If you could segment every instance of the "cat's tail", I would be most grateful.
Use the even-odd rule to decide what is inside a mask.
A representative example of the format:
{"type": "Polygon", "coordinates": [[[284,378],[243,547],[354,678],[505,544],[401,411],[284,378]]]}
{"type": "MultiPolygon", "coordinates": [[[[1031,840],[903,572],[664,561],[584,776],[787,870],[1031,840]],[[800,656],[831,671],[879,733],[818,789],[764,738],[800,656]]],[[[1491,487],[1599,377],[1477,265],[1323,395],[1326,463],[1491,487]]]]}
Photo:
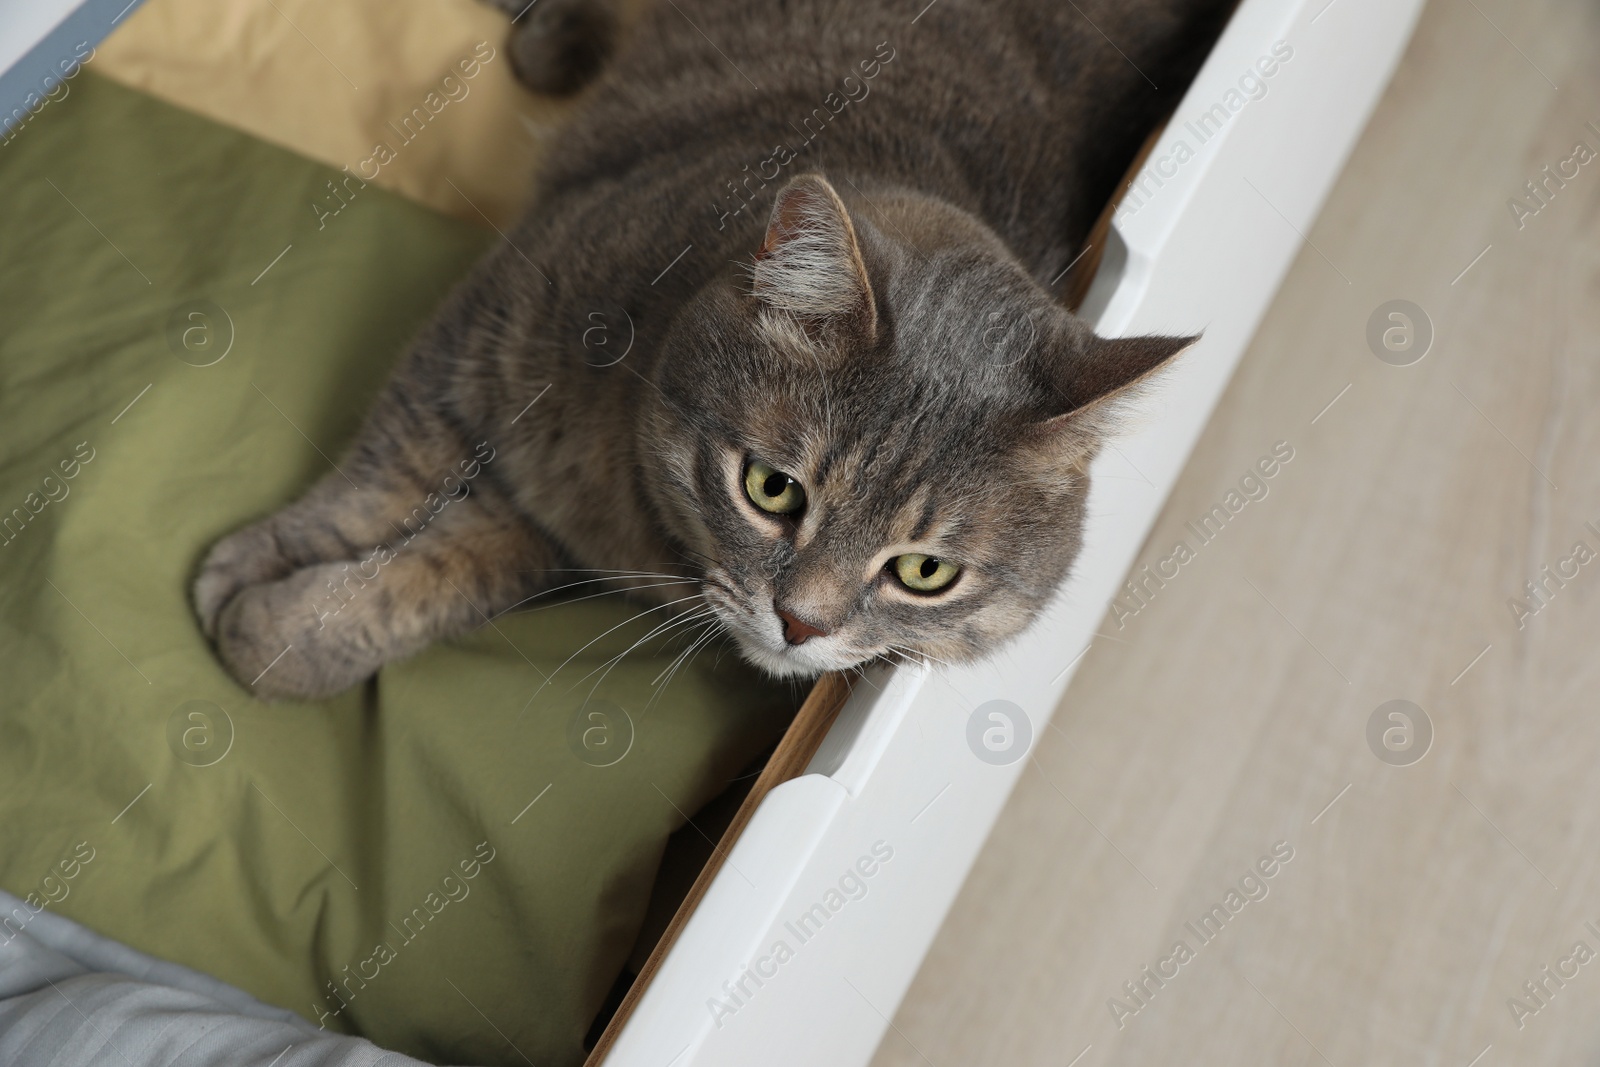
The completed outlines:
{"type": "Polygon", "coordinates": [[[519,80],[535,92],[562,95],[574,94],[595,79],[616,49],[621,27],[619,0],[488,0],[513,18],[509,39],[510,58],[519,80]]]}

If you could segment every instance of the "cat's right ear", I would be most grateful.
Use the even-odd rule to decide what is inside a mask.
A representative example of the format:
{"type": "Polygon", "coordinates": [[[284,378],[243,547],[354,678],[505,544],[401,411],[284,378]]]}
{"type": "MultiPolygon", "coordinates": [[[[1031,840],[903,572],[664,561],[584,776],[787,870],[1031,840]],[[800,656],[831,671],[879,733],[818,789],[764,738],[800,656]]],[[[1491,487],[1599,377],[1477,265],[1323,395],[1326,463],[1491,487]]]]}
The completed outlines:
{"type": "Polygon", "coordinates": [[[1106,339],[1085,333],[1087,342],[1069,358],[1050,358],[1043,378],[1059,413],[1034,426],[1033,434],[1037,441],[1060,454],[1077,455],[1089,453],[1103,440],[1119,431],[1129,404],[1180,355],[1201,340],[1199,336],[1140,336],[1106,339]]]}
{"type": "Polygon", "coordinates": [[[876,301],[867,274],[856,232],[846,207],[830,183],[815,173],[794,178],[777,196],[762,247],[757,254],[752,273],[754,297],[767,309],[795,319],[812,339],[841,328],[870,342],[877,333],[876,301]]]}

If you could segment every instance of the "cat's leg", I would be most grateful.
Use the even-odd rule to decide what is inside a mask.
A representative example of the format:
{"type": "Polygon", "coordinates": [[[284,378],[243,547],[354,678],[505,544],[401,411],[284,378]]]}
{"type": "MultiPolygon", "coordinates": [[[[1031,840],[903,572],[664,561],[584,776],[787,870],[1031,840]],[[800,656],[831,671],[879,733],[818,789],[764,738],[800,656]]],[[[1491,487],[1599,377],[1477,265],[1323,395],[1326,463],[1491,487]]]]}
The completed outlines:
{"type": "Polygon", "coordinates": [[[513,16],[509,47],[512,63],[520,81],[536,92],[565,95],[575,92],[594,79],[616,47],[620,26],[619,0],[490,0],[491,5],[513,16]]]}
{"type": "Polygon", "coordinates": [[[209,552],[193,586],[193,601],[204,635],[215,640],[217,619],[223,608],[245,587],[283,579],[298,570],[325,562],[362,560],[377,543],[392,540],[398,531],[391,525],[429,492],[398,471],[369,467],[362,469],[347,458],[342,466],[355,469],[364,484],[358,489],[342,472],[331,472],[297,501],[265,519],[221,539],[209,552]]]}
{"type": "Polygon", "coordinates": [[[194,584],[194,604],[204,632],[216,642],[219,656],[238,680],[265,697],[328,695],[364,679],[385,662],[413,654],[434,640],[465,632],[548,582],[551,569],[560,565],[560,550],[515,508],[496,480],[493,445],[468,446],[427,397],[431,381],[413,368],[394,378],[339,466],[296,503],[220,541],[209,553],[194,584]]]}
{"type": "MultiPolygon", "coordinates": [[[[366,679],[385,663],[413,655],[435,641],[468,632],[543,587],[561,561],[558,549],[546,536],[515,513],[480,477],[466,496],[452,500],[435,490],[432,505],[441,508],[420,531],[415,519],[359,555],[300,566],[281,577],[243,586],[215,613],[213,627],[219,657],[235,677],[261,698],[315,698],[329,695],[366,679]]],[[[281,528],[293,522],[340,525],[339,515],[364,504],[356,500],[340,501],[335,494],[318,502],[327,512],[302,510],[273,517],[281,528]]]]}

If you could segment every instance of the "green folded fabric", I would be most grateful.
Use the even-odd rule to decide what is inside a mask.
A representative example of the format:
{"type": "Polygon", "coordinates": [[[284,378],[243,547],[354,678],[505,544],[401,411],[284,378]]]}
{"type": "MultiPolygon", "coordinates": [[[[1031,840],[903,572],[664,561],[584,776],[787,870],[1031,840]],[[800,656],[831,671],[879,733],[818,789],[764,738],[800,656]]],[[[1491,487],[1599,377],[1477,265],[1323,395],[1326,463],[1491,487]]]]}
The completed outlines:
{"type": "Polygon", "coordinates": [[[369,686],[318,705],[260,705],[222,672],[197,628],[186,595],[197,562],[214,539],[290,501],[330,467],[408,339],[492,237],[337,172],[88,74],[0,154],[0,886],[143,950],[202,970],[325,1024],[438,1063],[578,1065],[582,1039],[638,937],[667,838],[782,734],[797,694],[765,683],[715,643],[666,681],[660,678],[686,644],[654,641],[603,667],[661,619],[608,595],[531,610],[386,670],[369,686]]]}

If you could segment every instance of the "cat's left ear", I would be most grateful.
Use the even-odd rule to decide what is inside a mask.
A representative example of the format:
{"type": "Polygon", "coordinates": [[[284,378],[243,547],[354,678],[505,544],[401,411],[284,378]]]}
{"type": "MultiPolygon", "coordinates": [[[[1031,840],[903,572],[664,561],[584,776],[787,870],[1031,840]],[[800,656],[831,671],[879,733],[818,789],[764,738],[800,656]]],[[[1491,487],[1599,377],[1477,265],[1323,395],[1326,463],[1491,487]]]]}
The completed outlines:
{"type": "Polygon", "coordinates": [[[762,247],[757,254],[753,271],[754,295],[766,308],[795,317],[810,336],[842,328],[870,342],[878,330],[876,304],[851,216],[834,188],[819,174],[797,176],[778,194],[762,247]]]}
{"type": "Polygon", "coordinates": [[[1096,443],[1117,429],[1118,416],[1143,388],[1151,384],[1170,363],[1200,340],[1199,336],[1167,336],[1153,335],[1106,339],[1089,334],[1081,350],[1073,358],[1055,362],[1048,372],[1048,385],[1060,411],[1037,427],[1045,437],[1065,437],[1086,444],[1096,443]]]}

